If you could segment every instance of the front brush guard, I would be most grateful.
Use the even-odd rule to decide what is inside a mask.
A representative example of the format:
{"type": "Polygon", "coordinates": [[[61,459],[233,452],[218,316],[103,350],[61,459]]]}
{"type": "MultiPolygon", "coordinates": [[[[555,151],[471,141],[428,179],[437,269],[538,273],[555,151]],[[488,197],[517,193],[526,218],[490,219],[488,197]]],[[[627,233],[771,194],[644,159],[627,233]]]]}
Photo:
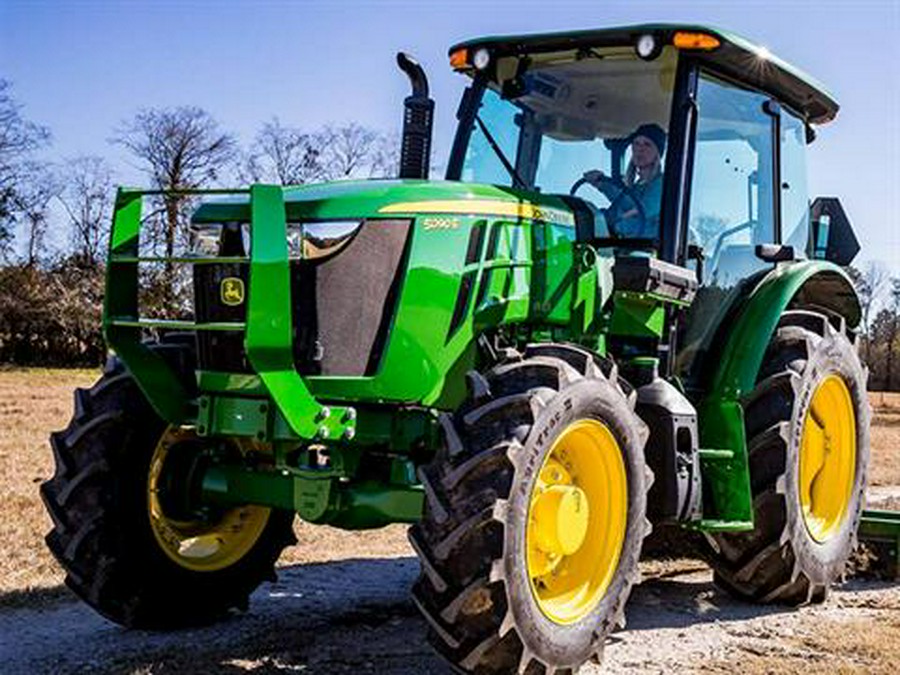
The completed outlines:
{"type": "Polygon", "coordinates": [[[118,191],[110,239],[103,321],[104,335],[108,345],[121,358],[158,414],[169,423],[180,425],[196,422],[198,406],[175,371],[142,341],[142,331],[147,328],[193,331],[206,330],[244,331],[244,344],[248,360],[258,375],[274,404],[299,440],[351,439],[355,436],[356,412],[352,407],[326,407],[315,399],[294,366],[291,285],[285,210],[282,187],[255,184],[248,190],[145,191],[122,188],[118,191]],[[139,244],[144,196],[178,196],[203,194],[249,194],[251,228],[250,281],[245,300],[247,304],[247,323],[203,323],[142,318],[138,310],[139,262],[164,263],[211,264],[236,261],[247,262],[246,258],[139,257],[139,244]]]}

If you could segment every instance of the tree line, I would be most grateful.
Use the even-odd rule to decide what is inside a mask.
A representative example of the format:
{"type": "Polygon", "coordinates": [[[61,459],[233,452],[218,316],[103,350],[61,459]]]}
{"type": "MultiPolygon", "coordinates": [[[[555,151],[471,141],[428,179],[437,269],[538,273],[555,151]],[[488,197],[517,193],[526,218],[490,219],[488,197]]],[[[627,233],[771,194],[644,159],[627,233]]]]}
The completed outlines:
{"type": "Polygon", "coordinates": [[[900,391],[900,277],[891,275],[883,265],[873,261],[861,270],[851,267],[848,271],[856,286],[861,305],[862,315],[859,331],[861,344],[860,349],[864,359],[869,368],[869,389],[873,391],[900,391]]]}
{"type": "MultiPolygon", "coordinates": [[[[0,363],[58,366],[96,365],[105,359],[105,348],[99,331],[104,281],[104,259],[118,181],[111,163],[102,156],[77,156],[55,164],[39,159],[52,145],[51,130],[28,119],[13,95],[10,82],[0,79],[0,363]]],[[[310,131],[286,125],[276,118],[264,123],[247,147],[241,147],[236,135],[223,128],[210,112],[195,106],[143,109],[111,131],[111,144],[124,150],[146,177],[147,188],[179,192],[225,185],[257,183],[300,184],[340,179],[397,176],[398,139],[356,123],[329,125],[310,131]]],[[[196,200],[182,194],[148,200],[143,217],[141,255],[172,256],[184,251],[189,241],[189,215],[196,200]]],[[[141,311],[150,316],[184,312],[189,288],[178,265],[142,266],[141,311]]]]}

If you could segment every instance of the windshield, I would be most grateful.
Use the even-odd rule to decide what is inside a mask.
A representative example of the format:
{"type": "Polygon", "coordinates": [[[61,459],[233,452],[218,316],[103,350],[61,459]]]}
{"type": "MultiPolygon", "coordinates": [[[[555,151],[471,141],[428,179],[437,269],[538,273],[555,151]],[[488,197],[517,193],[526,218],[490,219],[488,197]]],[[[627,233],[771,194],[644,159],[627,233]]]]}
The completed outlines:
{"type": "MultiPolygon", "coordinates": [[[[595,235],[657,239],[662,193],[662,177],[676,62],[675,50],[668,48],[657,59],[648,62],[638,59],[630,47],[532,56],[533,64],[527,71],[502,83],[492,82],[485,89],[463,160],[460,179],[562,195],[574,194],[585,202],[595,214],[595,235]]],[[[516,64],[500,63],[497,71],[517,72],[516,64]]]]}

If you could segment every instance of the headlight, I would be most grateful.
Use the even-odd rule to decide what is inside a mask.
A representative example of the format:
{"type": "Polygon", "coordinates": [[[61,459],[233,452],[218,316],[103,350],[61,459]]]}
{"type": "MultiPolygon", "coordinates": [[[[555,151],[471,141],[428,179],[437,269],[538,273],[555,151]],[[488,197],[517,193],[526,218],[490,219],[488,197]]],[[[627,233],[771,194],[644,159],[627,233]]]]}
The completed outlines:
{"type": "Polygon", "coordinates": [[[644,34],[639,37],[635,45],[635,51],[640,58],[647,61],[651,61],[658,57],[662,49],[662,42],[653,34],[644,34]]]}
{"type": "Polygon", "coordinates": [[[197,257],[205,257],[232,256],[239,257],[249,255],[250,245],[250,232],[248,223],[232,222],[225,223],[211,223],[191,224],[189,232],[189,255],[197,257]]]}
{"type": "MultiPolygon", "coordinates": [[[[363,220],[341,221],[290,222],[287,225],[287,234],[288,255],[291,260],[315,260],[325,258],[337,253],[349,243],[362,226],[363,220]]],[[[246,223],[227,222],[191,224],[189,249],[190,255],[197,257],[246,256],[250,255],[250,225],[246,223]]]]}
{"type": "Polygon", "coordinates": [[[480,48],[473,54],[473,64],[477,70],[485,70],[490,63],[490,52],[484,48],[480,48]]]}
{"type": "Polygon", "coordinates": [[[199,257],[216,257],[219,253],[219,245],[222,229],[222,223],[210,224],[192,225],[190,229],[190,254],[199,257]]]}
{"type": "Polygon", "coordinates": [[[288,223],[287,236],[289,258],[293,259],[316,260],[334,255],[348,244],[360,229],[363,221],[359,220],[351,221],[325,221],[294,223],[288,223]]]}

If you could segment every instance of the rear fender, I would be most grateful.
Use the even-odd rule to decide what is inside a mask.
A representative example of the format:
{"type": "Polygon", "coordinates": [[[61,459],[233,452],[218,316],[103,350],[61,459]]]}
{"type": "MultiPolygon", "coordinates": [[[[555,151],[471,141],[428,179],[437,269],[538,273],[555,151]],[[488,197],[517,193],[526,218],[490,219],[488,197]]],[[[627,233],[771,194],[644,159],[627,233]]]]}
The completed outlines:
{"type": "Polygon", "coordinates": [[[764,277],[744,301],[729,332],[722,336],[722,347],[712,357],[712,362],[718,364],[712,374],[709,388],[698,406],[701,448],[716,451],[701,454],[701,468],[704,479],[705,503],[704,521],[709,521],[707,529],[748,529],[752,527],[752,502],[746,440],[741,399],[753,390],[767,349],[783,312],[789,308],[807,307],[842,316],[849,328],[856,328],[861,318],[860,305],[852,281],[840,267],[825,261],[804,261],[780,265],[764,277]]]}

